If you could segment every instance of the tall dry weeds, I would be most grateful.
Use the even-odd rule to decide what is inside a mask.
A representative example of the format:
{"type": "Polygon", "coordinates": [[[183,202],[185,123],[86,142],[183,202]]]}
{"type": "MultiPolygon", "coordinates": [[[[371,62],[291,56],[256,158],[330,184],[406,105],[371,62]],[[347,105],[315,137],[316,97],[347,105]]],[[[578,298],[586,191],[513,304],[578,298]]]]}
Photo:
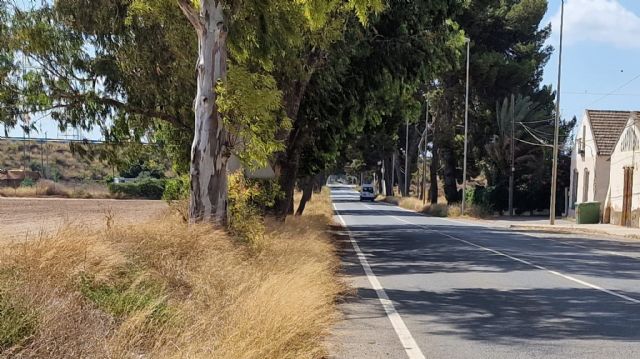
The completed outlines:
{"type": "Polygon", "coordinates": [[[4,245],[0,249],[0,308],[13,308],[11,319],[21,331],[6,342],[1,341],[7,334],[0,325],[0,357],[61,358],[75,357],[108,358],[148,357],[160,358],[321,358],[324,354],[322,339],[326,330],[336,318],[335,298],[343,288],[335,276],[338,262],[325,230],[331,214],[328,196],[315,196],[303,217],[287,219],[287,223],[267,222],[263,242],[258,246],[250,246],[229,238],[226,233],[206,225],[187,225],[177,218],[168,217],[162,220],[135,226],[120,226],[114,222],[104,231],[68,228],[53,235],[4,245]]]}

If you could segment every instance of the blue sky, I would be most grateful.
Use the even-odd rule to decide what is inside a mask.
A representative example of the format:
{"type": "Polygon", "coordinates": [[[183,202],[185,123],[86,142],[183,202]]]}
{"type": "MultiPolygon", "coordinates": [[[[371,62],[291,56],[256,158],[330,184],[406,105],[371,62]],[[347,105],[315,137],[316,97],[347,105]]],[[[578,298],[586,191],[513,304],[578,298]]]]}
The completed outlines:
{"type": "MultiPolygon", "coordinates": [[[[561,113],[566,119],[576,115],[580,120],[585,109],[640,110],[640,0],[565,0],[565,14],[562,85],[561,94],[561,113]]],[[[548,12],[542,24],[553,23],[553,34],[549,42],[556,50],[545,69],[544,82],[556,88],[557,82],[560,0],[550,0],[548,12]]],[[[46,131],[49,137],[60,135],[54,122],[45,118],[41,120],[42,132],[46,131]]],[[[100,138],[99,130],[81,135],[94,139],[100,138]]],[[[22,130],[13,130],[10,135],[21,136],[22,130]]]]}
{"type": "MultiPolygon", "coordinates": [[[[561,94],[561,114],[568,119],[576,114],[580,120],[585,109],[640,110],[640,0],[565,0],[564,40],[561,94]]],[[[544,82],[553,84],[554,89],[557,85],[558,48],[559,37],[560,0],[550,0],[548,12],[543,23],[552,23],[553,33],[550,42],[556,50],[545,69],[544,82]]]]}

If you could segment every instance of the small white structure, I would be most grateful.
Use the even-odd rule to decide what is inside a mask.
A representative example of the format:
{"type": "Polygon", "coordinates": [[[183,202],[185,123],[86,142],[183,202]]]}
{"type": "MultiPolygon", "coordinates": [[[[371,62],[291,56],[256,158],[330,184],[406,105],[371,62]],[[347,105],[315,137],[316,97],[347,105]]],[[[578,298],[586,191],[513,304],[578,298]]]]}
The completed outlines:
{"type": "Polygon", "coordinates": [[[626,125],[632,115],[631,111],[613,111],[587,110],[583,118],[576,137],[575,146],[572,152],[570,193],[569,197],[569,216],[575,216],[575,205],[579,203],[596,201],[601,203],[601,210],[605,210],[605,200],[608,196],[611,171],[611,156],[626,125]]]}
{"type": "Polygon", "coordinates": [[[603,222],[627,226],[637,227],[640,226],[640,176],[634,174],[637,172],[640,153],[640,144],[638,138],[640,135],[640,120],[638,113],[633,112],[628,117],[622,132],[611,156],[610,179],[609,191],[604,204],[604,211],[603,222]]]}

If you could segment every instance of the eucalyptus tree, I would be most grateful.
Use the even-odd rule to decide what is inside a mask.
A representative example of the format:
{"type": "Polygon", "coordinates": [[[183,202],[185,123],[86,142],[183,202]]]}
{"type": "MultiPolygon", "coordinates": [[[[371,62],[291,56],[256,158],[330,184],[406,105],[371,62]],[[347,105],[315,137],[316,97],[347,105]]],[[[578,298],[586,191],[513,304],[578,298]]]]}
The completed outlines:
{"type": "Polygon", "coordinates": [[[0,3],[0,122],[4,127],[6,136],[7,128],[14,127],[18,122],[20,111],[18,106],[19,98],[19,89],[18,91],[16,72],[17,66],[14,54],[10,49],[10,43],[11,39],[10,32],[10,21],[11,13],[8,4],[4,3],[0,3]]]}

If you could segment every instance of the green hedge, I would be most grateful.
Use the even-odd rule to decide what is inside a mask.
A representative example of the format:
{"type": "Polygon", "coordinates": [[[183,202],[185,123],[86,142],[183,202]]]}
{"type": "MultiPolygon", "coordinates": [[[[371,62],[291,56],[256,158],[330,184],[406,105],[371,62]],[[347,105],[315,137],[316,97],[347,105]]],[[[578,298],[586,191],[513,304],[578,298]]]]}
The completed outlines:
{"type": "Polygon", "coordinates": [[[165,189],[166,181],[162,179],[146,178],[135,182],[125,183],[110,183],[108,187],[111,194],[120,195],[127,197],[153,199],[161,199],[165,189]]]}
{"type": "Polygon", "coordinates": [[[165,190],[161,198],[167,201],[173,201],[185,199],[189,198],[190,186],[190,180],[188,175],[185,175],[178,177],[166,180],[165,190]]]}

